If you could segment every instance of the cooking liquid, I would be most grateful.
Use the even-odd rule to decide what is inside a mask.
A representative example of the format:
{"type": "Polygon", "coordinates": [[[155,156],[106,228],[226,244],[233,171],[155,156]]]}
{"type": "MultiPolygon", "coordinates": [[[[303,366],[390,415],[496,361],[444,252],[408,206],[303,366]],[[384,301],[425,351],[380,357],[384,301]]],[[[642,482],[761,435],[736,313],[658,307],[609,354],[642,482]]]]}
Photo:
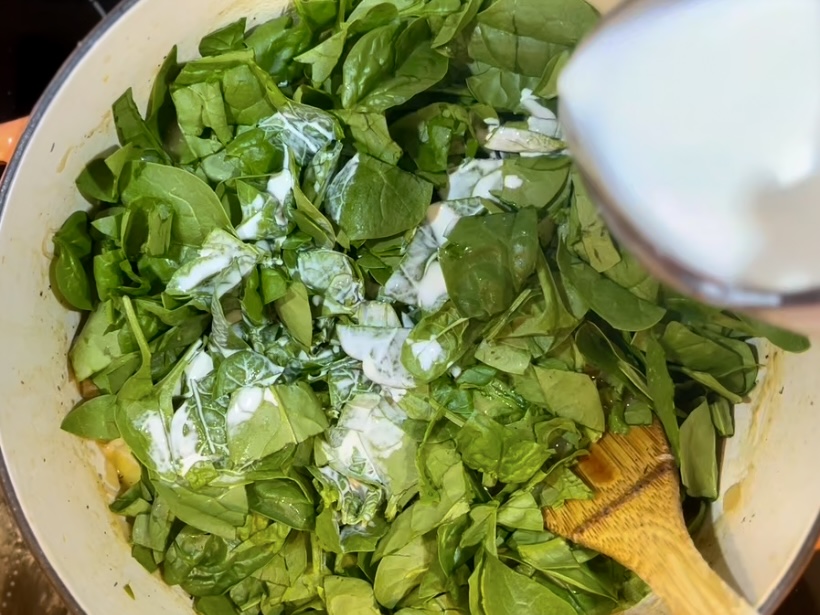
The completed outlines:
{"type": "Polygon", "coordinates": [[[654,245],[689,268],[714,279],[752,289],[789,292],[820,288],[820,3],[816,0],[692,0],[646,3],[618,14],[577,52],[559,80],[562,109],[583,152],[576,152],[594,172],[634,225],[654,245]]]}

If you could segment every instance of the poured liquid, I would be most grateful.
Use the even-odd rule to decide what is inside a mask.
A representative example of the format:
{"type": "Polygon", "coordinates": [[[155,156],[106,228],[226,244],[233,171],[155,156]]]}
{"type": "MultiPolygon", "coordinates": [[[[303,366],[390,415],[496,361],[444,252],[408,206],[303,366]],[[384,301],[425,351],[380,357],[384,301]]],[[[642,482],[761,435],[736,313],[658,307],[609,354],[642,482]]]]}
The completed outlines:
{"type": "Polygon", "coordinates": [[[561,77],[559,91],[574,133],[584,150],[582,155],[639,231],[665,253],[702,275],[745,287],[782,292],[820,288],[820,3],[815,0],[693,0],[649,3],[616,17],[578,51],[561,77]]]}

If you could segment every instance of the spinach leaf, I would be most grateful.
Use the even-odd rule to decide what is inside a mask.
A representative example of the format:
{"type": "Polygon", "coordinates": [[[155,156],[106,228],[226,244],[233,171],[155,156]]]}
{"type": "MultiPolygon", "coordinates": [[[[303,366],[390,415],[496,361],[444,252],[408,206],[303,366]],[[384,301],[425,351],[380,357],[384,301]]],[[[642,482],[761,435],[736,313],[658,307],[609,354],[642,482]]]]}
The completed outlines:
{"type": "Polygon", "coordinates": [[[402,363],[418,382],[431,382],[445,373],[464,351],[467,343],[466,335],[469,328],[469,319],[463,318],[453,306],[449,304],[437,312],[422,319],[410,333],[403,345],[401,357],[402,363]]]}
{"type": "Polygon", "coordinates": [[[336,116],[347,126],[358,152],[378,159],[387,164],[396,165],[401,158],[403,153],[401,149],[392,139],[388,130],[386,119],[383,114],[343,110],[334,112],[336,116]]]}
{"type": "Polygon", "coordinates": [[[261,481],[253,483],[248,489],[249,510],[298,530],[305,531],[311,531],[315,525],[315,511],[313,501],[305,487],[300,481],[282,478],[268,481],[261,481]]]}
{"type": "Polygon", "coordinates": [[[399,144],[415,162],[419,170],[430,173],[442,173],[448,170],[452,156],[457,155],[460,149],[467,147],[465,136],[471,123],[470,115],[464,107],[455,104],[435,103],[403,117],[390,127],[390,132],[399,144]]]}
{"type": "Polygon", "coordinates": [[[718,493],[717,445],[715,428],[713,424],[709,404],[704,400],[696,409],[691,412],[681,426],[680,431],[680,452],[681,478],[688,494],[693,497],[703,497],[716,500],[718,493]]]}
{"type": "Polygon", "coordinates": [[[356,155],[335,177],[328,189],[326,206],[329,214],[351,241],[356,241],[388,237],[406,231],[418,225],[424,217],[432,197],[432,185],[413,175],[366,155],[356,155]]]}
{"type": "Polygon", "coordinates": [[[540,495],[540,503],[542,507],[559,508],[568,500],[588,500],[594,498],[594,493],[573,471],[562,464],[550,472],[545,479],[540,495]]]}
{"type": "Polygon", "coordinates": [[[458,435],[459,450],[466,464],[474,469],[484,472],[505,483],[523,483],[529,480],[541,467],[551,455],[551,451],[533,440],[523,440],[519,434],[488,417],[476,413],[462,428],[458,435]]]}
{"type": "Polygon", "coordinates": [[[542,513],[540,507],[531,493],[527,491],[520,490],[512,494],[508,500],[499,508],[497,518],[499,524],[511,529],[516,529],[534,531],[541,531],[544,524],[542,513]]]}
{"type": "Polygon", "coordinates": [[[341,97],[343,107],[347,109],[356,107],[362,110],[377,113],[402,104],[441,81],[447,73],[449,60],[432,48],[429,27],[423,18],[411,21],[403,30],[396,24],[383,26],[363,35],[352,48],[344,64],[341,97]]]}
{"type": "Polygon", "coordinates": [[[229,457],[234,464],[241,467],[277,452],[290,445],[296,445],[327,429],[328,423],[316,396],[306,382],[290,385],[276,385],[267,388],[257,387],[245,387],[235,392],[231,399],[226,415],[229,457]]]}
{"type": "Polygon", "coordinates": [[[177,536],[166,554],[166,563],[164,569],[164,579],[171,585],[178,584],[191,595],[197,597],[221,595],[241,581],[267,565],[282,548],[290,530],[285,526],[273,524],[253,534],[249,539],[234,546],[223,538],[201,532],[191,527],[184,528],[177,536]]]}
{"type": "Polygon", "coordinates": [[[528,208],[513,214],[492,214],[487,216],[461,218],[449,235],[447,244],[441,251],[441,264],[450,297],[464,316],[484,320],[507,309],[512,303],[525,282],[535,270],[538,248],[538,239],[536,233],[536,215],[533,209],[528,208]]]}
{"type": "Polygon", "coordinates": [[[458,11],[450,14],[445,17],[442,25],[436,34],[431,47],[438,48],[448,44],[461,34],[469,25],[476,16],[482,5],[481,0],[466,0],[458,11]]]}
{"type": "Polygon", "coordinates": [[[300,281],[293,281],[283,296],[275,301],[276,312],[295,340],[305,347],[310,347],[312,343],[313,331],[311,308],[306,287],[300,281]]]}
{"type": "Polygon", "coordinates": [[[91,288],[85,263],[91,252],[91,240],[88,230],[88,215],[84,212],[75,212],[66,221],[61,228],[54,236],[55,257],[51,264],[51,274],[52,282],[60,297],[73,308],[87,311],[92,309],[92,299],[91,288]]]}
{"type": "Polygon", "coordinates": [[[212,56],[243,48],[246,20],[244,17],[236,21],[213,32],[206,36],[200,41],[199,48],[200,55],[205,56],[212,56]]]}
{"type": "Polygon", "coordinates": [[[210,487],[194,491],[181,485],[162,481],[153,481],[153,487],[158,495],[164,499],[173,515],[193,528],[230,540],[235,539],[237,528],[243,526],[248,510],[247,496],[244,487],[234,487],[223,489],[210,487]]]}
{"type": "MultiPolygon", "coordinates": [[[[558,416],[570,419],[593,430],[603,432],[605,428],[604,414],[598,389],[593,381],[588,375],[560,369],[553,369],[534,365],[522,378],[532,379],[538,384],[538,393],[529,395],[529,401],[543,406],[558,416]]],[[[533,387],[524,387],[524,391],[532,391],[533,387]]]]}
{"type": "Polygon", "coordinates": [[[363,615],[379,615],[380,612],[376,604],[373,588],[365,581],[355,578],[335,576],[329,576],[324,579],[324,589],[328,615],[346,615],[350,613],[355,613],[363,615]]]}
{"type": "Polygon", "coordinates": [[[245,37],[245,44],[254,51],[254,56],[257,64],[277,81],[288,81],[299,73],[292,64],[294,59],[308,48],[312,39],[311,29],[305,23],[301,22],[294,24],[291,15],[283,15],[260,25],[251,30],[245,37]]]}
{"type": "Polygon", "coordinates": [[[195,247],[200,246],[212,229],[230,229],[231,225],[223,206],[214,192],[207,184],[193,174],[185,170],[154,163],[132,162],[127,165],[123,172],[122,200],[127,207],[140,207],[150,203],[161,202],[170,207],[174,213],[172,228],[173,236],[181,243],[195,247]]]}
{"type": "Polygon", "coordinates": [[[566,285],[571,286],[589,307],[615,328],[626,331],[641,331],[652,327],[662,319],[666,311],[662,307],[639,298],[614,282],[600,275],[589,265],[577,259],[573,259],[563,243],[559,247],[557,260],[562,277],[566,285]]]}
{"type": "Polygon", "coordinates": [[[475,600],[487,614],[504,615],[525,612],[535,615],[573,615],[577,612],[570,604],[562,600],[548,589],[536,581],[512,570],[492,555],[486,555],[480,570],[480,582],[476,588],[470,587],[471,601],[475,600]],[[474,588],[477,594],[473,596],[474,588]]]}
{"type": "Polygon", "coordinates": [[[170,159],[163,147],[156,133],[151,130],[139,112],[133,98],[132,90],[128,89],[114,104],[113,109],[114,121],[119,141],[122,146],[131,145],[150,153],[164,163],[170,163],[170,159]]]}
{"type": "Polygon", "coordinates": [[[435,557],[435,542],[432,538],[418,537],[408,543],[396,552],[385,557],[379,562],[373,587],[376,599],[381,605],[392,610],[411,590],[418,586],[434,561],[435,557]]]}
{"type": "Polygon", "coordinates": [[[117,402],[115,395],[102,395],[95,398],[81,402],[70,411],[61,424],[61,428],[65,431],[84,438],[105,441],[116,440],[120,435],[116,422],[117,402]]]}
{"type": "Polygon", "coordinates": [[[650,395],[654,403],[654,409],[664,428],[666,435],[676,459],[681,460],[681,449],[679,428],[675,409],[674,392],[674,385],[667,368],[666,361],[666,356],[660,343],[653,338],[648,338],[647,343],[646,363],[647,379],[650,395]]]}
{"type": "Polygon", "coordinates": [[[328,80],[342,57],[347,39],[348,34],[346,30],[343,30],[334,34],[324,41],[295,58],[296,61],[311,66],[311,77],[314,84],[318,86],[328,80]]]}
{"type": "Polygon", "coordinates": [[[574,190],[572,206],[575,210],[579,220],[581,239],[588,262],[597,272],[602,273],[612,268],[621,261],[621,257],[610,236],[608,231],[595,206],[589,196],[577,172],[573,172],[572,176],[574,190]]]}

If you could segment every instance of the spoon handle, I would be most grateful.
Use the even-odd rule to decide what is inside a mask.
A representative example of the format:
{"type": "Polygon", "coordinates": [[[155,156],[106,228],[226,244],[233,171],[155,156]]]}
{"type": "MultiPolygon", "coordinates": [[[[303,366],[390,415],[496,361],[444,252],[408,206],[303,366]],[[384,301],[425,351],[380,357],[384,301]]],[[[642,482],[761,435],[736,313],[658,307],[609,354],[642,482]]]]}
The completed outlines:
{"type": "Polygon", "coordinates": [[[727,615],[758,615],[757,611],[735,592],[710,568],[687,535],[668,539],[667,545],[662,536],[652,536],[657,556],[646,558],[640,567],[646,570],[638,571],[657,595],[664,601],[672,615],[702,615],[708,613],[727,615]]]}

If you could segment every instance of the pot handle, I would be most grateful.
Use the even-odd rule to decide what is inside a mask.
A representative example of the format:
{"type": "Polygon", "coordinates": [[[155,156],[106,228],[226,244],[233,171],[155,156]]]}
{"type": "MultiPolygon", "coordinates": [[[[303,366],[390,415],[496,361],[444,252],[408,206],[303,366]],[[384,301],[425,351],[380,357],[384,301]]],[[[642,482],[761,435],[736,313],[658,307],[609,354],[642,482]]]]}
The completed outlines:
{"type": "Polygon", "coordinates": [[[0,123],[0,163],[8,163],[19,141],[28,122],[28,118],[26,117],[4,123],[0,123]]]}

